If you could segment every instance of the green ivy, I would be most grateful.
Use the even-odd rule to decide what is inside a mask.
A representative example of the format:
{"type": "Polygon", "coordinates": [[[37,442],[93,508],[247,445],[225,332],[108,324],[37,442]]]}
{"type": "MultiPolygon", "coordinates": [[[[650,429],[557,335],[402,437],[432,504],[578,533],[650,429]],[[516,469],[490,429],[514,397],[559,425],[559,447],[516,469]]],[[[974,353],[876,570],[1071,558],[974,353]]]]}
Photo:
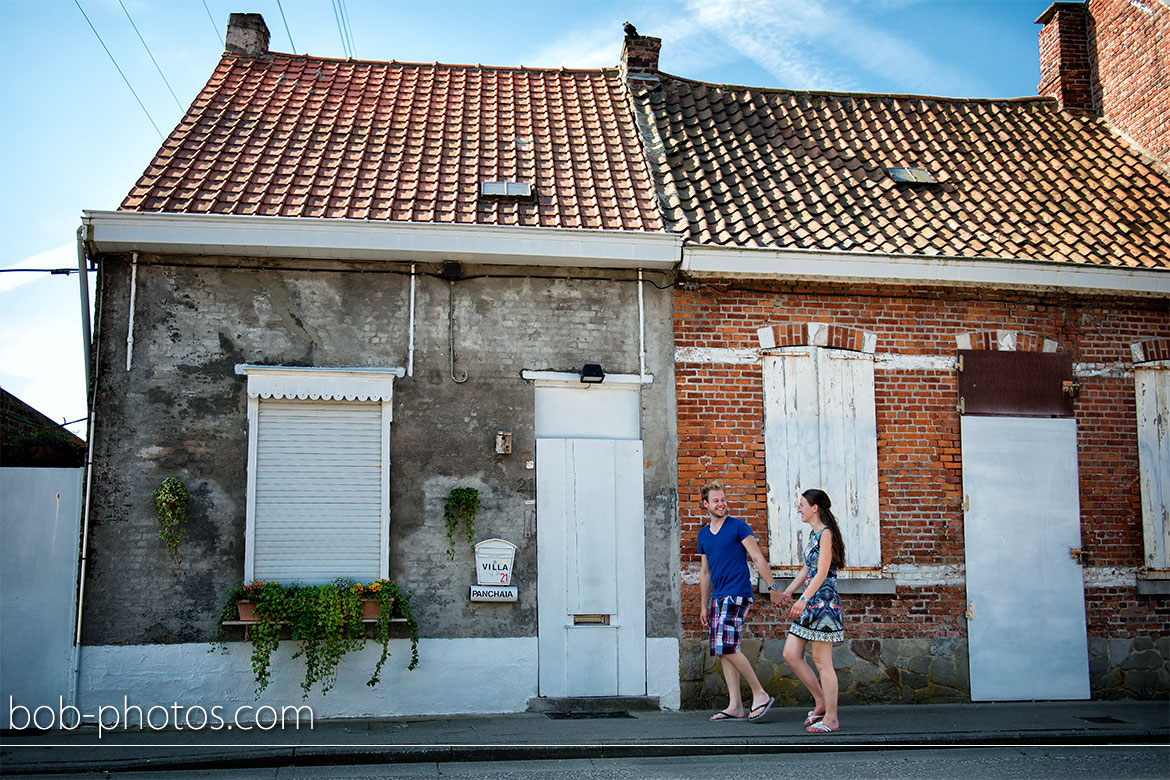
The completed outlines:
{"type": "Polygon", "coordinates": [[[475,536],[475,517],[480,507],[479,492],[476,488],[454,488],[448,494],[444,510],[444,518],[449,545],[447,555],[450,560],[454,560],[455,554],[456,535],[461,526],[469,546],[475,536]]]}
{"type": "Polygon", "coordinates": [[[241,582],[230,590],[221,612],[221,623],[213,644],[226,651],[225,622],[236,621],[238,614],[237,601],[246,600],[255,603],[256,621],[247,624],[247,636],[252,645],[251,664],[256,683],[255,692],[257,699],[270,681],[271,655],[278,648],[282,629],[287,626],[292,640],[299,644],[293,658],[305,658],[305,677],[300,685],[306,699],[313,686],[319,684],[323,695],[334,687],[339,663],[346,653],[362,649],[365,638],[365,625],[362,618],[362,600],[369,599],[378,602],[381,612],[374,626],[375,639],[381,646],[381,655],[367,684],[371,687],[378,684],[383,666],[389,655],[392,622],[395,617],[405,618],[412,642],[412,655],[408,669],[413,670],[418,664],[419,627],[410,609],[410,593],[400,589],[393,581],[383,579],[364,585],[348,578],[341,578],[329,584],[314,586],[257,581],[246,585],[241,582]]]}
{"type": "Polygon", "coordinates": [[[186,536],[187,511],[191,497],[189,491],[179,479],[168,476],[151,494],[159,528],[159,537],[163,542],[168,553],[177,564],[181,563],[178,553],[178,545],[186,536]]]}

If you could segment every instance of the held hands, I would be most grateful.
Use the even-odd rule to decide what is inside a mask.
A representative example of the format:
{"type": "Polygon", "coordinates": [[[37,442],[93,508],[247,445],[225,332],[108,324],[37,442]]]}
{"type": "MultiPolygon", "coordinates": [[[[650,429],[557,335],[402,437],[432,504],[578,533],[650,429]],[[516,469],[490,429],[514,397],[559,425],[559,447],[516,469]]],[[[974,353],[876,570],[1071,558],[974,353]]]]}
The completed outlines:
{"type": "Polygon", "coordinates": [[[781,609],[786,609],[792,604],[792,595],[786,592],[775,593],[777,598],[773,600],[781,609]]]}

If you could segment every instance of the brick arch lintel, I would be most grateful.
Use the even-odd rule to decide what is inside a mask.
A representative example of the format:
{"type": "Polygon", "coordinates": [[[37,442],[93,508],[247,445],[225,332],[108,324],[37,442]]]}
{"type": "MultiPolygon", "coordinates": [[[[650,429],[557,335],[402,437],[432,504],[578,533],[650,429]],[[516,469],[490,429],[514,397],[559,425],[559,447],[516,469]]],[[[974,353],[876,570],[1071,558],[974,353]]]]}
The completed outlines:
{"type": "Polygon", "coordinates": [[[791,346],[819,346],[873,354],[877,346],[877,334],[854,327],[829,323],[807,322],[765,326],[757,330],[757,338],[762,350],[791,346]]]}
{"type": "Polygon", "coordinates": [[[1170,360],[1170,338],[1154,338],[1131,344],[1131,352],[1134,364],[1163,360],[1170,360]]]}
{"type": "Polygon", "coordinates": [[[1034,333],[1001,329],[988,329],[979,331],[968,331],[956,335],[957,349],[964,350],[1014,351],[1031,352],[1058,352],[1059,344],[1056,340],[1044,338],[1034,333]]]}

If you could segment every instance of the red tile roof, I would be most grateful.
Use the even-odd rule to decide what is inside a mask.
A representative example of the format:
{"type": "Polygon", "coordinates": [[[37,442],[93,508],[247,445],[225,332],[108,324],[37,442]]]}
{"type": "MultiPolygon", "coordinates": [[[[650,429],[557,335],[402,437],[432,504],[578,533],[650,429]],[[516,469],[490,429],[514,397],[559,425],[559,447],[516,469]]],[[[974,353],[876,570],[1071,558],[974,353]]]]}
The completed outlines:
{"type": "Polygon", "coordinates": [[[711,85],[662,74],[660,83],[630,83],[636,102],[653,115],[662,149],[654,162],[669,226],[701,244],[947,256],[1021,258],[1134,267],[1170,267],[1170,175],[1164,167],[1139,155],[1100,120],[1066,114],[1050,99],[977,100],[887,95],[821,93],[711,85]],[[888,173],[889,167],[923,167],[937,179],[938,185],[898,185],[888,173]]]}
{"type": "Polygon", "coordinates": [[[285,216],[651,231],[663,231],[661,214],[626,92],[616,70],[543,70],[334,60],[281,54],[259,57],[225,54],[205,87],[120,207],[131,211],[285,216]],[[536,198],[525,200],[480,197],[480,183],[487,181],[530,182],[536,198]]]}

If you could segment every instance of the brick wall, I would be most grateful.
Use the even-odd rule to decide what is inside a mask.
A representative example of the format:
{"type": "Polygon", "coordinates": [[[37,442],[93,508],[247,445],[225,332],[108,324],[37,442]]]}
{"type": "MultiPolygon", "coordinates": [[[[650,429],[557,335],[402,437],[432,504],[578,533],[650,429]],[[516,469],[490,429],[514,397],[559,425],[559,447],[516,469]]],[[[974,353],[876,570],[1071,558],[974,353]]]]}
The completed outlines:
{"type": "MultiPolygon", "coordinates": [[[[1132,366],[1131,344],[1164,340],[1170,332],[1170,316],[1163,301],[895,288],[747,282],[675,291],[676,348],[680,355],[693,348],[752,350],[758,347],[757,330],[771,325],[779,343],[796,343],[804,324],[816,321],[877,334],[876,355],[955,357],[959,335],[966,334],[973,348],[991,348],[1002,330],[1015,334],[1016,350],[1038,350],[1053,340],[1060,351],[1072,351],[1074,362],[1105,367],[1104,376],[1081,376],[1077,406],[1083,543],[1088,567],[1141,567],[1143,554],[1133,382],[1124,369],[1132,366]]],[[[956,374],[953,369],[887,367],[879,360],[875,370],[882,564],[957,565],[963,564],[962,473],[956,374]]],[[[763,428],[763,392],[760,366],[738,354],[742,363],[680,359],[675,363],[678,413],[683,639],[700,640],[697,533],[706,518],[696,500],[702,483],[714,477],[727,483],[734,513],[751,524],[766,555],[767,521],[763,428]]],[[[849,594],[845,599],[851,637],[965,637],[964,588],[960,582],[899,588],[896,596],[849,594]]],[[[1132,637],[1166,633],[1170,625],[1170,604],[1164,596],[1139,596],[1133,585],[1115,586],[1086,588],[1089,636],[1132,637]],[[1116,609],[1119,600],[1136,608],[1116,609]]],[[[750,637],[774,637],[784,631],[776,612],[759,600],[749,627],[750,637]]]]}
{"type": "Polygon", "coordinates": [[[1130,137],[1164,163],[1170,164],[1170,8],[1158,0],[1090,0],[1088,32],[1095,47],[1093,90],[1094,101],[1103,116],[1115,127],[1130,137]]]}
{"type": "Polygon", "coordinates": [[[1090,0],[1086,3],[1055,3],[1037,20],[1045,25],[1038,34],[1041,77],[1037,93],[1054,97],[1068,110],[1080,113],[1090,112],[1105,117],[1110,124],[1166,164],[1170,164],[1170,9],[1161,0],[1090,0]]]}

